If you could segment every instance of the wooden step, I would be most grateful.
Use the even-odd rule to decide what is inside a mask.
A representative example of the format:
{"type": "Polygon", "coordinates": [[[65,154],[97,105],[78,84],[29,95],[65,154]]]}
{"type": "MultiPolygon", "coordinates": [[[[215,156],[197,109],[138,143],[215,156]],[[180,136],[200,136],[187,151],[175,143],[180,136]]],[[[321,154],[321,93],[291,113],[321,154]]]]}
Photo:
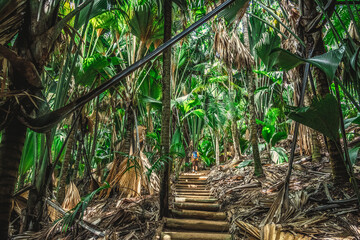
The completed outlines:
{"type": "Polygon", "coordinates": [[[161,235],[161,239],[181,240],[227,240],[231,240],[231,236],[230,234],[220,233],[212,233],[194,232],[162,232],[161,235]],[[165,236],[169,236],[171,238],[166,238],[165,236]]]}
{"type": "Polygon", "coordinates": [[[198,219],[209,220],[226,220],[226,214],[223,212],[212,212],[208,211],[190,210],[185,210],[181,209],[181,210],[172,209],[171,211],[172,213],[175,217],[184,218],[198,219]]]}
{"type": "Polygon", "coordinates": [[[181,179],[177,182],[179,183],[183,183],[194,184],[206,184],[207,182],[207,180],[203,180],[191,179],[181,179]]]}
{"type": "Polygon", "coordinates": [[[179,198],[185,198],[200,199],[210,199],[214,198],[210,195],[196,195],[188,194],[178,193],[174,195],[176,196],[174,197],[179,198]]]}
{"type": "Polygon", "coordinates": [[[191,182],[189,181],[187,182],[178,182],[175,184],[186,185],[192,185],[198,187],[202,187],[200,186],[204,187],[208,187],[207,186],[206,182],[199,182],[195,183],[191,181],[191,182]]]}
{"type": "Polygon", "coordinates": [[[178,177],[180,178],[178,179],[188,179],[203,180],[207,180],[208,177],[207,176],[191,175],[182,175],[178,177]]]}
{"type": "Polygon", "coordinates": [[[188,184],[175,184],[175,187],[178,189],[182,189],[186,188],[193,189],[206,189],[207,186],[206,185],[202,185],[188,184]]]}
{"type": "Polygon", "coordinates": [[[175,192],[189,193],[193,193],[195,195],[198,193],[205,193],[210,194],[210,191],[205,189],[176,189],[175,192]]]}
{"type": "Polygon", "coordinates": [[[175,196],[184,197],[198,197],[211,196],[211,194],[209,193],[199,193],[201,192],[194,194],[196,195],[192,194],[190,193],[192,192],[177,192],[176,191],[175,196]]]}
{"type": "Polygon", "coordinates": [[[220,209],[220,205],[216,203],[205,203],[181,202],[176,202],[175,201],[174,206],[179,209],[195,210],[212,211],[217,211],[220,209]]]}
{"type": "Polygon", "coordinates": [[[165,218],[165,227],[168,228],[180,230],[180,229],[189,230],[203,231],[220,232],[227,232],[229,229],[229,224],[225,221],[213,221],[209,220],[187,219],[183,219],[165,218]]]}
{"type": "Polygon", "coordinates": [[[175,202],[192,202],[209,203],[213,203],[217,202],[217,199],[213,198],[194,198],[188,197],[190,198],[175,197],[175,202]]]}
{"type": "Polygon", "coordinates": [[[191,172],[187,173],[183,173],[179,176],[207,176],[209,172],[210,171],[206,172],[191,173],[193,172],[189,173],[191,172]]]}

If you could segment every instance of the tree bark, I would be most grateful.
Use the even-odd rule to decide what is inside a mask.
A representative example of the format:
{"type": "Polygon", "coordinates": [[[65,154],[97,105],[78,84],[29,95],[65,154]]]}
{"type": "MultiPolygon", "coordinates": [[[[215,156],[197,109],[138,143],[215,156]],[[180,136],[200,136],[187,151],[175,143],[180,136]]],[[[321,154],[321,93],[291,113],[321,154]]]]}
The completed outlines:
{"type": "Polygon", "coordinates": [[[241,153],[240,149],[239,134],[237,124],[234,118],[231,123],[232,138],[233,140],[234,153],[235,155],[233,160],[234,162],[240,160],[241,153]]]}
{"type": "MultiPolygon", "coordinates": [[[[330,162],[332,169],[332,177],[335,182],[345,182],[349,181],[349,176],[342,156],[343,156],[340,143],[340,136],[338,135],[335,141],[328,139],[328,149],[330,157],[330,162]]],[[[308,33],[304,31],[304,36],[306,47],[307,53],[314,49],[313,56],[324,54],[325,52],[324,41],[323,43],[321,28],[319,30],[313,33],[308,33]]],[[[330,93],[329,88],[327,77],[323,71],[315,67],[314,72],[314,77],[316,80],[316,84],[317,92],[320,97],[324,97],[330,93]]],[[[305,0],[303,6],[303,17],[308,21],[304,21],[302,25],[303,29],[316,17],[318,13],[316,9],[317,6],[315,2],[311,0],[305,0]]]]}
{"type": "MultiPolygon", "coordinates": [[[[171,83],[171,48],[169,48],[163,52],[163,65],[162,88],[162,107],[161,130],[161,155],[164,159],[164,168],[161,180],[160,193],[160,216],[161,218],[169,216],[169,183],[170,171],[171,163],[169,158],[170,146],[170,129],[171,107],[170,85],[171,83]]],[[[164,1],[164,42],[171,38],[172,20],[172,0],[164,1]]]]}
{"type": "Polygon", "coordinates": [[[224,129],[223,143],[224,145],[224,161],[226,164],[227,160],[228,144],[228,138],[227,134],[228,136],[226,129],[224,129]]]}
{"type": "MultiPolygon", "coordinates": [[[[306,134],[307,132],[306,138],[311,138],[306,140],[311,143],[311,149],[312,161],[315,162],[320,162],[321,158],[321,154],[320,151],[321,147],[320,143],[318,139],[318,133],[313,129],[306,127],[305,127],[307,131],[306,134]]],[[[305,95],[305,104],[306,106],[310,106],[311,104],[311,96],[308,89],[305,95]]]]}
{"type": "Polygon", "coordinates": [[[0,239],[8,239],[8,234],[9,221],[11,206],[11,197],[14,191],[16,183],[18,170],[26,135],[26,127],[21,124],[18,120],[13,119],[10,124],[3,132],[0,148],[0,204],[1,208],[0,213],[0,239]]]}
{"type": "Polygon", "coordinates": [[[61,169],[60,175],[59,184],[57,192],[57,200],[61,205],[64,200],[65,196],[66,182],[68,176],[69,170],[70,162],[72,158],[72,150],[75,142],[75,138],[76,126],[70,134],[65,154],[61,169]]]}
{"type": "Polygon", "coordinates": [[[131,151],[131,147],[134,147],[134,135],[133,137],[134,121],[135,121],[133,111],[132,106],[129,106],[127,109],[127,120],[126,125],[125,140],[123,148],[124,153],[128,155],[129,155],[131,151]]]}
{"type": "Polygon", "coordinates": [[[79,165],[81,158],[82,152],[81,154],[82,150],[82,144],[79,142],[77,149],[77,154],[73,169],[72,176],[71,178],[74,183],[76,179],[78,174],[79,169],[79,165]]]}
{"type": "Polygon", "coordinates": [[[254,76],[251,74],[253,73],[249,71],[247,72],[249,81],[248,83],[249,89],[249,100],[250,130],[251,131],[250,140],[252,146],[254,162],[254,174],[259,177],[263,176],[263,171],[259,152],[258,143],[257,128],[255,112],[255,106],[254,95],[255,89],[254,76]]]}
{"type": "Polygon", "coordinates": [[[220,156],[219,145],[219,135],[217,131],[218,130],[214,130],[215,140],[215,154],[216,166],[219,166],[220,164],[220,158],[219,154],[220,156]]]}

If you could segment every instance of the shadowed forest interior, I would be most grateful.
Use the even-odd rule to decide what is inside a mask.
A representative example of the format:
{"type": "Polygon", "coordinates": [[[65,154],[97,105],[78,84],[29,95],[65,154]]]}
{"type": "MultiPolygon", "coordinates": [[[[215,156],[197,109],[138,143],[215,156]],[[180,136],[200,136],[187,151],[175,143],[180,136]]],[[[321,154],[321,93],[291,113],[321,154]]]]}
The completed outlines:
{"type": "Polygon", "coordinates": [[[360,1],[337,0],[37,0],[0,0],[0,239],[135,239],[192,240],[248,239],[261,240],[360,239],[359,191],[360,169],[360,1]]]}

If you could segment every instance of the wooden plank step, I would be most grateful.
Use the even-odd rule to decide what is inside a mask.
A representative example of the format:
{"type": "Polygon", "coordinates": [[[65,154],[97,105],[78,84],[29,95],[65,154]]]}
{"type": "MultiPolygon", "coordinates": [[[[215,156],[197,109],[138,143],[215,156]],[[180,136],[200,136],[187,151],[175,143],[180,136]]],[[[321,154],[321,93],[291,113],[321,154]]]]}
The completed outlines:
{"type": "Polygon", "coordinates": [[[207,182],[203,182],[199,181],[201,182],[187,181],[180,181],[176,183],[179,184],[187,184],[187,185],[189,184],[199,186],[203,185],[202,186],[208,185],[205,183],[207,182]]]}
{"type": "Polygon", "coordinates": [[[190,193],[192,192],[177,192],[176,191],[175,196],[191,197],[196,197],[207,196],[211,196],[211,194],[209,193],[201,193],[199,192],[195,194],[196,193],[192,194],[190,193]]]}
{"type": "Polygon", "coordinates": [[[209,199],[214,198],[210,195],[200,195],[184,194],[175,194],[175,197],[180,198],[186,198],[201,199],[209,199]]]}
{"type": "Polygon", "coordinates": [[[189,184],[175,184],[175,187],[178,189],[188,188],[191,189],[206,189],[207,186],[205,185],[189,184]]]}
{"type": "Polygon", "coordinates": [[[217,202],[217,199],[213,198],[194,198],[188,197],[190,198],[175,197],[175,202],[192,202],[209,203],[213,203],[217,202]]]}
{"type": "Polygon", "coordinates": [[[179,176],[207,176],[210,171],[204,172],[200,171],[202,172],[194,173],[191,172],[187,173],[183,173],[179,176]]]}
{"type": "Polygon", "coordinates": [[[198,219],[209,220],[226,220],[226,216],[225,212],[212,212],[208,211],[190,210],[185,210],[181,209],[181,210],[172,209],[171,211],[172,213],[175,217],[184,218],[198,219]]]}
{"type": "Polygon", "coordinates": [[[229,224],[225,221],[213,221],[209,220],[189,219],[183,219],[165,218],[165,227],[168,228],[180,230],[180,229],[189,230],[203,231],[220,232],[227,232],[229,229],[229,224]]]}
{"type": "Polygon", "coordinates": [[[175,192],[188,193],[194,193],[195,196],[198,193],[205,193],[209,194],[210,192],[210,190],[202,189],[176,189],[175,192]]]}
{"type": "Polygon", "coordinates": [[[186,175],[183,175],[179,176],[179,179],[188,179],[203,180],[207,180],[208,177],[206,176],[201,176],[195,175],[197,176],[186,175]]]}
{"type": "Polygon", "coordinates": [[[189,183],[198,184],[198,183],[202,184],[206,184],[207,180],[205,179],[179,179],[178,183],[189,183]]]}
{"type": "Polygon", "coordinates": [[[178,240],[190,240],[188,239],[195,240],[231,240],[232,236],[230,234],[220,233],[212,233],[194,232],[162,232],[161,235],[161,239],[167,240],[165,239],[178,240]],[[169,237],[164,237],[167,236],[169,237]]]}
{"type": "Polygon", "coordinates": [[[205,203],[181,202],[176,202],[175,201],[174,206],[179,209],[195,210],[212,211],[217,211],[220,209],[220,205],[216,203],[205,203]]]}

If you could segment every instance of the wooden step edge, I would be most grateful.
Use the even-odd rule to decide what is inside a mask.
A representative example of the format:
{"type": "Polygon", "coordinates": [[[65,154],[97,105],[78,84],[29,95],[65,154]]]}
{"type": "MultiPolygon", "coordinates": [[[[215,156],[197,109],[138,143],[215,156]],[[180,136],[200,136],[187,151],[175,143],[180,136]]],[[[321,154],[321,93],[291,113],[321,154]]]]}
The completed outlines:
{"type": "Polygon", "coordinates": [[[171,214],[177,218],[184,218],[195,219],[206,220],[221,221],[225,221],[227,218],[226,213],[224,212],[201,211],[199,210],[185,210],[183,209],[179,210],[175,209],[171,209],[171,214]]]}
{"type": "Polygon", "coordinates": [[[206,182],[203,183],[199,182],[196,183],[192,182],[178,182],[175,184],[185,185],[189,185],[200,186],[204,186],[202,187],[207,186],[206,182]]]}
{"type": "Polygon", "coordinates": [[[220,205],[216,203],[202,203],[184,202],[175,202],[174,205],[176,208],[181,209],[194,210],[211,211],[217,211],[220,209],[220,205]]]}
{"type": "Polygon", "coordinates": [[[181,176],[177,179],[189,179],[202,180],[206,180],[209,178],[206,176],[181,176]]]}
{"type": "Polygon", "coordinates": [[[167,228],[181,230],[179,229],[190,230],[202,231],[221,232],[226,232],[229,230],[229,226],[228,222],[224,221],[203,220],[197,219],[181,219],[169,218],[165,218],[165,227],[167,228]]]}
{"type": "Polygon", "coordinates": [[[194,198],[209,197],[213,198],[211,194],[209,193],[210,194],[204,193],[198,193],[195,195],[190,193],[184,192],[177,192],[173,195],[175,195],[175,197],[187,197],[194,198]]]}
{"type": "Polygon", "coordinates": [[[175,184],[175,188],[180,189],[207,189],[208,186],[206,185],[200,185],[184,184],[181,185],[175,184]]]}
{"type": "Polygon", "coordinates": [[[201,199],[213,198],[213,196],[211,194],[207,195],[200,195],[202,194],[196,195],[189,194],[179,193],[175,193],[174,195],[175,197],[188,198],[203,198],[201,199]]]}
{"type": "Polygon", "coordinates": [[[199,198],[190,198],[190,197],[188,198],[184,197],[186,198],[180,197],[175,197],[175,202],[191,202],[208,203],[214,203],[218,201],[216,198],[203,198],[205,199],[199,198]]]}
{"type": "Polygon", "coordinates": [[[197,193],[210,193],[210,190],[193,189],[176,189],[175,192],[187,192],[196,194],[197,193]]]}
{"type": "Polygon", "coordinates": [[[162,232],[161,235],[161,239],[166,240],[170,240],[168,239],[175,240],[190,240],[188,239],[195,240],[231,240],[232,238],[231,234],[223,233],[214,233],[194,232],[162,232]]]}

